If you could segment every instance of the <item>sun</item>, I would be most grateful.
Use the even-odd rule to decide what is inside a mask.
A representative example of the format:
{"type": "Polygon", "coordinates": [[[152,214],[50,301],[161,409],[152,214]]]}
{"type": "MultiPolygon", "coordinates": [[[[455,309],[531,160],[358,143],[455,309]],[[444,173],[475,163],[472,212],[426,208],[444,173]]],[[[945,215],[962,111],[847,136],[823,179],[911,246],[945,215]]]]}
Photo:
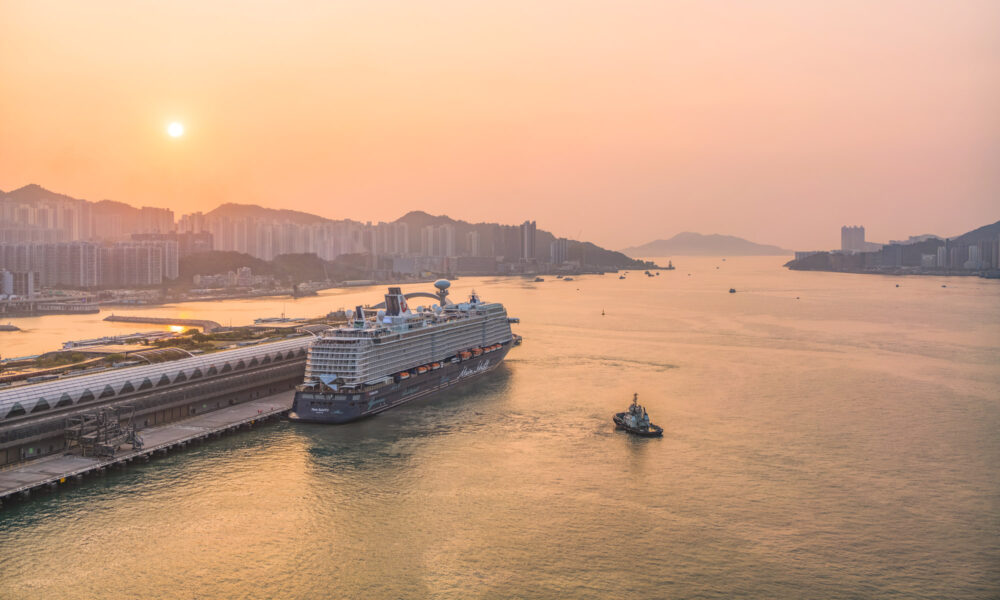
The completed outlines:
{"type": "Polygon", "coordinates": [[[167,131],[168,135],[175,138],[180,137],[184,134],[184,124],[175,121],[170,123],[167,127],[167,131]]]}

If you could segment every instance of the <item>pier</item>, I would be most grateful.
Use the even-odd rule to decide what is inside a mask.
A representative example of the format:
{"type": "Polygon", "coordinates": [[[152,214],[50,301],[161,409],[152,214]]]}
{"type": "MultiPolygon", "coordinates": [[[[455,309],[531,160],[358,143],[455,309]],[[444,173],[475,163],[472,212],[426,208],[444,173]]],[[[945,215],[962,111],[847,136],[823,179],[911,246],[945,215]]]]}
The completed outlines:
{"type": "Polygon", "coordinates": [[[133,462],[146,462],[151,458],[182,449],[188,445],[276,420],[291,408],[295,390],[291,390],[213,411],[161,426],[142,429],[143,447],[137,450],[121,448],[114,457],[104,458],[67,454],[37,459],[0,472],[0,507],[16,499],[26,499],[38,492],[55,490],[72,482],[78,482],[89,476],[103,474],[109,469],[123,467],[133,462]]]}
{"type": "Polygon", "coordinates": [[[115,322],[125,322],[146,324],[171,325],[189,326],[202,328],[204,332],[208,333],[214,330],[222,328],[220,324],[214,321],[208,320],[173,318],[165,318],[138,316],[129,316],[113,314],[103,319],[104,321],[115,322]]]}

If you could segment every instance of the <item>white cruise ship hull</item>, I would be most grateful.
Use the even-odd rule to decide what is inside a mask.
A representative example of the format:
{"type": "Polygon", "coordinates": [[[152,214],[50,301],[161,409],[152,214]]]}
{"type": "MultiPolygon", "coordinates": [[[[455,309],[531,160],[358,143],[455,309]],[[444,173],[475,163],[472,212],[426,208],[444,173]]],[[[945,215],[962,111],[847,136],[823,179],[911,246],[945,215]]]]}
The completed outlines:
{"type": "Polygon", "coordinates": [[[289,417],[296,421],[327,423],[346,423],[377,414],[413,400],[430,396],[454,386],[474,380],[494,370],[499,366],[514,343],[510,341],[501,345],[500,349],[456,363],[446,362],[441,368],[368,390],[354,391],[350,393],[330,393],[314,391],[297,391],[289,417]]]}

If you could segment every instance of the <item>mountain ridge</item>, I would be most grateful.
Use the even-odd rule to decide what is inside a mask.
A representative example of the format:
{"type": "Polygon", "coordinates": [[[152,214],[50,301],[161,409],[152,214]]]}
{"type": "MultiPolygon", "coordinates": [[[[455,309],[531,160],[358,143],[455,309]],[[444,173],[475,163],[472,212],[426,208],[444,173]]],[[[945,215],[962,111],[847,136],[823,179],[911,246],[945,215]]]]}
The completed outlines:
{"type": "Polygon", "coordinates": [[[669,239],[660,239],[636,246],[626,248],[620,251],[629,256],[772,256],[793,254],[793,251],[772,245],[760,244],[735,236],[718,234],[702,234],[694,232],[682,232],[669,239]]]}
{"type": "Polygon", "coordinates": [[[950,239],[952,242],[960,244],[971,244],[990,239],[994,239],[1000,235],[1000,221],[980,227],[950,239]]]}

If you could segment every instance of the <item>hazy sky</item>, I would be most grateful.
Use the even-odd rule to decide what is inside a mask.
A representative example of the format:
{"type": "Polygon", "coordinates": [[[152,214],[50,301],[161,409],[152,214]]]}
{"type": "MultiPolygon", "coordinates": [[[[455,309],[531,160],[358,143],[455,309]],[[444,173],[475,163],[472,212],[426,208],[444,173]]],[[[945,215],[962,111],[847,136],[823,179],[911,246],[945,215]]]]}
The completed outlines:
{"type": "Polygon", "coordinates": [[[428,2],[365,0],[207,2],[203,0],[0,1],[0,190],[33,183],[78,197],[171,207],[179,214],[231,201],[298,209],[338,218],[389,221],[414,208],[467,220],[516,223],[532,217],[540,228],[617,248],[686,231],[732,234],[798,249],[838,247],[841,224],[863,224],[876,242],[929,232],[950,236],[1000,218],[1000,1],[941,0],[609,2],[533,0],[428,2]],[[175,119],[187,127],[182,138],[168,138],[165,126],[175,119]]]}

